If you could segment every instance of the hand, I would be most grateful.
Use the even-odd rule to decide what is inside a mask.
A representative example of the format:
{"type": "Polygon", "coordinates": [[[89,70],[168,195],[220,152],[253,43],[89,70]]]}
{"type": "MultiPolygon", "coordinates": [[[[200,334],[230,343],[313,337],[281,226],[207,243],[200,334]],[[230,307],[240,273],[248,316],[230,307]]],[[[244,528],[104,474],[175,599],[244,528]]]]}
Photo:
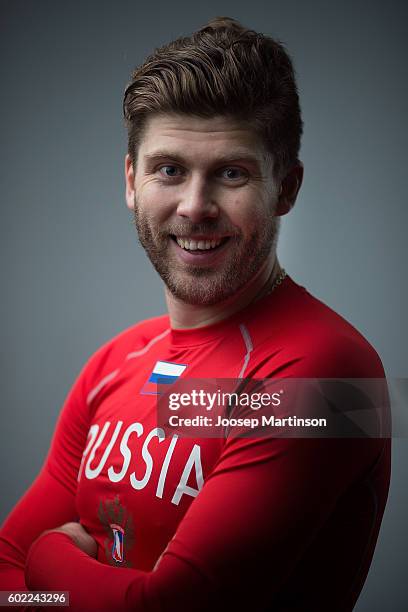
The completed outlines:
{"type": "Polygon", "coordinates": [[[80,549],[91,557],[96,558],[97,556],[97,543],[84,528],[79,522],[70,522],[54,529],[47,530],[41,535],[43,535],[49,532],[58,532],[67,534],[80,549]]]}

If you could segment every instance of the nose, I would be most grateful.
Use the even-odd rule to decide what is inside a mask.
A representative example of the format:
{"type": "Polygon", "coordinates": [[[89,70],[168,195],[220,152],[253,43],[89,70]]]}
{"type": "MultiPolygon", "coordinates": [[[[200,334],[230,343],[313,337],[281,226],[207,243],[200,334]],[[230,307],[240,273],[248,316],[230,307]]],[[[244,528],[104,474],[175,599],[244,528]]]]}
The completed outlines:
{"type": "Polygon", "coordinates": [[[214,194],[212,189],[205,177],[199,176],[193,176],[186,185],[177,207],[177,214],[182,217],[188,218],[195,223],[199,222],[206,218],[216,218],[219,213],[218,206],[213,198],[214,194]]]}

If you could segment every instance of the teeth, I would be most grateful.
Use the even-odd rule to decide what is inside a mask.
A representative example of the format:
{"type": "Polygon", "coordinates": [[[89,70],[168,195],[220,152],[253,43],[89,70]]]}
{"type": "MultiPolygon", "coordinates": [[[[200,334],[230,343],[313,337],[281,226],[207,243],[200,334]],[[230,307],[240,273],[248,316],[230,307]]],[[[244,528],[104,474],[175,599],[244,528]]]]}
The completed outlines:
{"type": "Polygon", "coordinates": [[[208,250],[217,247],[221,243],[221,239],[215,240],[201,240],[197,241],[192,239],[185,238],[181,238],[177,237],[177,242],[180,247],[187,250],[208,250]]]}

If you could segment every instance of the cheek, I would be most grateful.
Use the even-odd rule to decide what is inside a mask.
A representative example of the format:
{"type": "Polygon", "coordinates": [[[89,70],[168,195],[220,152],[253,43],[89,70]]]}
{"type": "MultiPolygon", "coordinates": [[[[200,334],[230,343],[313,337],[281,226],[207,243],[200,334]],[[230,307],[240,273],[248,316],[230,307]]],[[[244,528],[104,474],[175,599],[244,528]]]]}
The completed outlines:
{"type": "Polygon", "coordinates": [[[136,192],[136,202],[140,212],[154,223],[160,222],[168,217],[172,208],[170,197],[168,192],[157,184],[151,182],[140,186],[136,192]]]}
{"type": "Polygon", "coordinates": [[[237,196],[224,207],[224,210],[228,217],[230,222],[241,231],[244,236],[251,236],[255,230],[259,230],[262,225],[266,222],[264,208],[260,203],[255,200],[237,196]]]}

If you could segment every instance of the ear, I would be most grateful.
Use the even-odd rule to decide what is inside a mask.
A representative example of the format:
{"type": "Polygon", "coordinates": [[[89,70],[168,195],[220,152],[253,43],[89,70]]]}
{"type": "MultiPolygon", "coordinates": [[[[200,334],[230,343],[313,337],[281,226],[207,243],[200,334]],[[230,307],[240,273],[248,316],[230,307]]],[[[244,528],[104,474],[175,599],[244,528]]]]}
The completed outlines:
{"type": "Polygon", "coordinates": [[[303,180],[304,167],[302,162],[298,160],[281,182],[281,190],[278,199],[276,209],[276,216],[282,216],[288,213],[292,209],[294,205],[303,180]]]}
{"type": "Polygon", "coordinates": [[[126,192],[126,200],[127,206],[130,210],[134,210],[135,190],[135,184],[134,186],[135,179],[135,175],[134,171],[133,164],[128,153],[125,158],[125,170],[126,192]]]}

